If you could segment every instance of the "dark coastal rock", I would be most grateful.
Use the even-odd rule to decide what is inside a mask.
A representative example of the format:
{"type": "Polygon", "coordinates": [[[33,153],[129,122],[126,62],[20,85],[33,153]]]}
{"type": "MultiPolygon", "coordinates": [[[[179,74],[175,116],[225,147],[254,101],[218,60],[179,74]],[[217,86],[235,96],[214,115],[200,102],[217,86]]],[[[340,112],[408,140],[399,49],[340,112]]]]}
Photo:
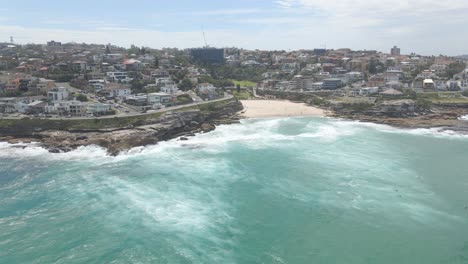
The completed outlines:
{"type": "Polygon", "coordinates": [[[186,137],[180,137],[179,140],[183,141],[187,141],[190,140],[186,137]]]}
{"type": "Polygon", "coordinates": [[[50,153],[61,153],[60,149],[56,148],[52,148],[48,150],[50,153]]]}
{"type": "Polygon", "coordinates": [[[203,123],[201,126],[202,133],[203,132],[205,133],[215,130],[216,127],[212,124],[208,123],[203,123]]]}
{"type": "Polygon", "coordinates": [[[78,141],[81,140],[86,140],[89,138],[86,136],[79,136],[74,139],[78,141]]]}

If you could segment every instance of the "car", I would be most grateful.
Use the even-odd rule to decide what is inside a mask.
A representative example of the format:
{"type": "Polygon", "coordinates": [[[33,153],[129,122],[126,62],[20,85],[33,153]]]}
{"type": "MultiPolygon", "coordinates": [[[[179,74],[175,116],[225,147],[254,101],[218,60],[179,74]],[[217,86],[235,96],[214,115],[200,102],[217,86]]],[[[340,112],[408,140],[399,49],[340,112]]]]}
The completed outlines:
{"type": "Polygon", "coordinates": [[[125,113],[130,113],[130,111],[129,110],[125,110],[125,113]]]}

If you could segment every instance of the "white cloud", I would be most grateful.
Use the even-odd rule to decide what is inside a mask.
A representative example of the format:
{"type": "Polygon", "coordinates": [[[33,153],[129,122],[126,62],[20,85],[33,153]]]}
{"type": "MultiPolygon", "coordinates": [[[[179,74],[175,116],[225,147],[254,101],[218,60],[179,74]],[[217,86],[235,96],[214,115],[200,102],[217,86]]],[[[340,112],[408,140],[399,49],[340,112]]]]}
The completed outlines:
{"type": "Polygon", "coordinates": [[[300,7],[315,8],[335,14],[347,14],[367,12],[379,12],[379,14],[386,13],[410,12],[413,14],[417,14],[423,12],[434,12],[452,10],[456,10],[464,8],[468,8],[468,1],[462,0],[416,0],[418,1],[410,0],[281,0],[275,2],[281,7],[300,7]]]}
{"type": "Polygon", "coordinates": [[[249,8],[251,9],[223,9],[213,10],[203,11],[193,12],[189,14],[196,15],[205,15],[209,16],[214,15],[214,16],[233,15],[242,15],[253,14],[262,12],[262,10],[253,8],[249,8]]]}
{"type": "Polygon", "coordinates": [[[275,1],[276,4],[283,8],[289,8],[293,5],[294,1],[286,0],[279,0],[275,1]]]}
{"type": "Polygon", "coordinates": [[[340,0],[279,0],[274,2],[281,9],[289,11],[294,10],[303,12],[307,11],[322,14],[320,19],[303,16],[303,22],[295,25],[305,31],[311,24],[319,23],[328,29],[329,33],[325,35],[325,41],[334,42],[337,35],[349,35],[352,39],[347,38],[342,41],[342,45],[352,47],[360,40],[360,48],[387,50],[387,47],[393,45],[408,45],[407,49],[428,54],[434,52],[453,54],[468,52],[459,42],[447,41],[456,39],[463,42],[468,42],[468,36],[464,34],[468,19],[468,1],[463,0],[340,0]],[[435,46],[443,43],[443,46],[435,46]]]}

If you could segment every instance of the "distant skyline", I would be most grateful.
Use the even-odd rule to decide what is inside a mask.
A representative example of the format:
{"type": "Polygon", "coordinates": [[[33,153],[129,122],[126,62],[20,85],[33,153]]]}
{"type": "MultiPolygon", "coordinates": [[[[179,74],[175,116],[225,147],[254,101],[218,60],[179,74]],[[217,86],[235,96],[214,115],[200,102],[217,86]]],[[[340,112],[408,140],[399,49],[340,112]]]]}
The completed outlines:
{"type": "Polygon", "coordinates": [[[88,0],[74,1],[45,1],[18,0],[3,2],[0,8],[0,42],[7,42],[12,35],[17,43],[44,43],[51,40],[66,42],[70,41],[103,44],[110,43],[128,48],[132,44],[154,48],[171,47],[183,48],[200,47],[204,45],[202,27],[206,34],[208,45],[216,47],[236,47],[249,49],[282,50],[313,49],[326,47],[335,49],[342,48],[376,50],[388,53],[394,45],[399,46],[403,55],[413,52],[425,55],[457,55],[468,54],[468,0],[420,0],[416,1],[402,0],[241,0],[234,1],[214,0],[193,1],[185,0],[169,1],[92,1],[88,0]]]}

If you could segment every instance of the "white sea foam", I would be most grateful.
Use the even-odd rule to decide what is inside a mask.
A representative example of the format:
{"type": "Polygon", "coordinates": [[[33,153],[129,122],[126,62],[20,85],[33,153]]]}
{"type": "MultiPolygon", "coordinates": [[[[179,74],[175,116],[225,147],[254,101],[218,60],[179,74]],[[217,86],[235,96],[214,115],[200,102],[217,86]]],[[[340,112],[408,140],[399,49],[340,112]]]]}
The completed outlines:
{"type": "Polygon", "coordinates": [[[98,146],[86,146],[79,147],[72,151],[64,153],[51,153],[46,149],[40,146],[40,144],[35,142],[31,143],[25,143],[11,144],[4,142],[0,142],[0,158],[14,158],[18,159],[41,158],[45,158],[53,160],[80,160],[87,159],[92,160],[98,158],[106,157],[107,155],[105,149],[98,146]]]}
{"type": "Polygon", "coordinates": [[[468,135],[461,134],[456,132],[439,128],[419,129],[401,129],[386,125],[355,121],[348,121],[330,118],[272,118],[268,119],[254,119],[242,120],[240,124],[218,126],[216,130],[205,134],[199,134],[188,141],[180,141],[176,139],[148,146],[134,148],[123,152],[116,157],[111,157],[107,154],[105,149],[98,146],[92,146],[80,147],[70,152],[57,154],[48,152],[37,143],[26,143],[10,144],[0,141],[0,158],[45,158],[53,160],[89,160],[107,162],[118,162],[130,158],[143,155],[164,155],[168,150],[186,148],[209,153],[215,153],[225,152],[232,143],[241,144],[252,149],[260,149],[277,145],[284,141],[293,141],[299,138],[314,138],[324,142],[332,142],[342,138],[352,136],[368,129],[386,133],[394,133],[454,139],[468,139],[468,135]],[[292,135],[286,135],[278,132],[278,128],[284,123],[288,125],[296,120],[298,124],[304,120],[310,120],[298,134],[292,135]]]}
{"type": "Polygon", "coordinates": [[[431,136],[440,138],[463,139],[468,139],[468,135],[458,132],[452,130],[448,130],[443,128],[422,128],[410,129],[398,128],[387,125],[381,124],[377,124],[368,122],[352,121],[335,120],[331,123],[342,130],[352,131],[356,132],[363,129],[370,129],[386,133],[395,133],[426,136],[431,136]]]}
{"type": "Polygon", "coordinates": [[[468,115],[464,115],[464,116],[459,117],[459,121],[460,120],[468,121],[468,115]]]}

